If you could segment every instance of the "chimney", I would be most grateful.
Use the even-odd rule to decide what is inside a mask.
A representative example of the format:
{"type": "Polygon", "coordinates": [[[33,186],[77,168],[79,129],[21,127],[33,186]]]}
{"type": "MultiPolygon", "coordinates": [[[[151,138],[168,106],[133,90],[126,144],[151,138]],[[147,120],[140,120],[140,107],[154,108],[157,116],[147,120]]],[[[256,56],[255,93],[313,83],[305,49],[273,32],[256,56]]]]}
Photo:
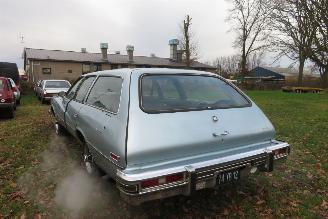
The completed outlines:
{"type": "Polygon", "coordinates": [[[150,56],[150,57],[155,58],[156,57],[155,53],[151,53],[150,56]]]}
{"type": "Polygon", "coordinates": [[[169,39],[170,51],[170,59],[176,61],[177,59],[177,47],[179,43],[179,40],[177,39],[171,39],[170,41],[169,39]]]}
{"type": "Polygon", "coordinates": [[[120,51],[114,51],[116,52],[114,53],[119,55],[120,53],[120,51]]]}
{"type": "Polygon", "coordinates": [[[84,53],[86,53],[86,51],[87,53],[86,48],[81,48],[81,52],[84,53]]]}
{"type": "Polygon", "coordinates": [[[108,51],[108,43],[100,43],[100,47],[102,55],[102,59],[104,60],[108,60],[107,49],[108,51]]]}
{"type": "Polygon", "coordinates": [[[128,46],[126,48],[129,60],[129,62],[133,62],[133,56],[134,46],[130,45],[126,45],[128,46]]]}

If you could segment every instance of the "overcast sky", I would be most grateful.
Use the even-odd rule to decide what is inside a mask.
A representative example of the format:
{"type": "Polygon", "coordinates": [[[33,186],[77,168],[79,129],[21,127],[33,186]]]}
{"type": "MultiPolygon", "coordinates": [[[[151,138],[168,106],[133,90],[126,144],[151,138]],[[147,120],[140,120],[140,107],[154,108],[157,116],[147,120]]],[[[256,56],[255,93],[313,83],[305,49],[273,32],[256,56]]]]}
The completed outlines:
{"type": "Polygon", "coordinates": [[[134,45],[136,55],[149,55],[153,53],[160,57],[169,57],[169,51],[168,41],[173,38],[177,38],[180,30],[179,25],[183,20],[185,15],[189,14],[193,20],[193,29],[199,43],[201,61],[211,61],[220,56],[231,55],[237,52],[232,46],[234,34],[229,31],[229,23],[225,22],[230,4],[224,0],[177,0],[173,1],[165,0],[99,0],[95,1],[87,0],[57,0],[53,1],[37,0],[0,0],[0,61],[16,62],[22,68],[21,55],[24,47],[34,48],[79,51],[84,46],[88,52],[100,52],[99,42],[107,42],[109,46],[109,52],[121,51],[121,54],[126,54],[125,47],[129,44],[134,45]],[[20,35],[24,35],[24,43],[21,43],[20,35]]]}

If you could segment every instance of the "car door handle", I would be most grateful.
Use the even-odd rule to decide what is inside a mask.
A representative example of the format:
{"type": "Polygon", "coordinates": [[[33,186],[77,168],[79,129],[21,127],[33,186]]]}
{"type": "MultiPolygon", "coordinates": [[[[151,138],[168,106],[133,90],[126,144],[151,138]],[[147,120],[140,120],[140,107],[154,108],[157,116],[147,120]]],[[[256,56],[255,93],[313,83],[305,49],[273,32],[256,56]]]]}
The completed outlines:
{"type": "Polygon", "coordinates": [[[73,116],[74,118],[78,118],[78,114],[74,114],[73,116]]]}
{"type": "Polygon", "coordinates": [[[224,131],[224,132],[220,134],[216,133],[213,133],[213,135],[212,133],[213,137],[225,136],[231,134],[227,131],[224,131]]]}

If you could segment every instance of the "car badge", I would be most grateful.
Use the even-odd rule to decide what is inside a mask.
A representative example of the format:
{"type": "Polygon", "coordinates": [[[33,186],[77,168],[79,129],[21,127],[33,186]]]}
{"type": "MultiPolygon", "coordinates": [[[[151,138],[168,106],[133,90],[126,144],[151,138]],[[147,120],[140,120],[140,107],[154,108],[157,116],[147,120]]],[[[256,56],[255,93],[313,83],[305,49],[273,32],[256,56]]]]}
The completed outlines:
{"type": "Polygon", "coordinates": [[[217,122],[218,121],[218,117],[217,116],[213,116],[212,118],[214,122],[217,122]]]}

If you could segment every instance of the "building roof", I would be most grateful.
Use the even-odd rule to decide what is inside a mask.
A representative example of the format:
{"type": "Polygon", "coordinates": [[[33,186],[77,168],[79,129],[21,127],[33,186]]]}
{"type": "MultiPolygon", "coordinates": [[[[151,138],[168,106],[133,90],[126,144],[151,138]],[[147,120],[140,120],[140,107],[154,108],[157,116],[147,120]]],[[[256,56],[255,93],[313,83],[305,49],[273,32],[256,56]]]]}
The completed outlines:
{"type": "MultiPolygon", "coordinates": [[[[181,62],[172,61],[171,59],[167,58],[156,57],[138,56],[133,56],[133,63],[129,62],[128,55],[114,54],[108,54],[108,60],[102,60],[102,53],[77,52],[73,51],[53,50],[27,48],[26,48],[25,49],[25,59],[46,60],[65,61],[82,62],[103,63],[107,62],[111,64],[124,64],[143,65],[163,67],[178,67],[176,68],[186,67],[185,63],[181,62]]],[[[215,69],[215,67],[195,61],[191,65],[192,68],[215,69]]]]}
{"type": "Polygon", "coordinates": [[[248,75],[248,76],[253,77],[259,78],[263,78],[280,79],[285,79],[285,76],[283,75],[270,70],[262,67],[256,67],[250,71],[248,75]]]}

